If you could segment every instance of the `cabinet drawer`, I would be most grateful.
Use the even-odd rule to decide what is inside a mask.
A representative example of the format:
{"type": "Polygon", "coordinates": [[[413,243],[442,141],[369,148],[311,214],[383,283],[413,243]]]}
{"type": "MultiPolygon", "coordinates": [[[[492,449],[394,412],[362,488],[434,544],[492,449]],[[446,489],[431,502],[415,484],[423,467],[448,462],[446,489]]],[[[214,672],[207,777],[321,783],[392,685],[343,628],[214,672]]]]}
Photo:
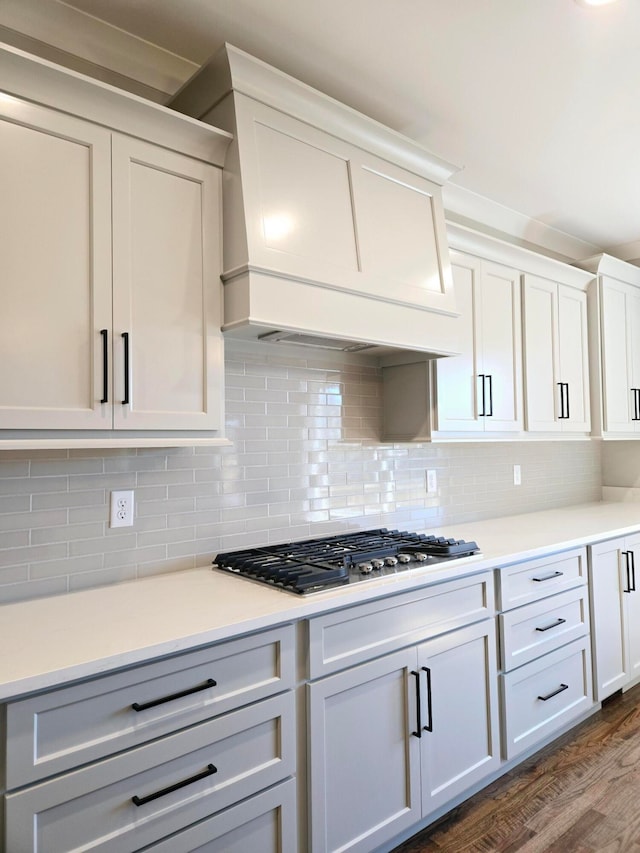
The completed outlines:
{"type": "Polygon", "coordinates": [[[310,678],[314,679],[460,627],[491,617],[494,613],[493,572],[484,572],[473,576],[434,585],[409,593],[393,596],[363,605],[348,608],[311,619],[309,623],[309,656],[310,678]]]}
{"type": "Polygon", "coordinates": [[[84,768],[6,796],[6,828],[7,850],[24,852],[68,853],[72,850],[107,850],[111,853],[129,853],[207,817],[291,775],[295,768],[295,732],[294,695],[290,691],[84,768]],[[134,796],[143,801],[136,806],[134,796]]]}
{"type": "Polygon", "coordinates": [[[296,797],[295,780],[290,779],[280,784],[193,826],[186,830],[147,848],[150,853],[248,853],[253,850],[262,853],[297,853],[296,818],[296,797]]]}
{"type": "Polygon", "coordinates": [[[508,610],[545,597],[567,589],[586,584],[587,580],[587,561],[585,548],[580,548],[505,567],[498,571],[498,610],[508,610]]]}
{"type": "Polygon", "coordinates": [[[503,614],[499,616],[501,668],[505,670],[511,670],[555,649],[589,633],[589,613],[587,587],[578,587],[577,589],[549,597],[503,614]]]}
{"type": "Polygon", "coordinates": [[[509,673],[500,676],[502,691],[504,730],[503,750],[507,759],[512,758],[568,724],[573,719],[588,711],[593,704],[592,694],[591,661],[588,637],[584,637],[566,646],[509,673]]]}
{"type": "Polygon", "coordinates": [[[288,625],[276,629],[183,654],[76,685],[10,703],[7,708],[7,788],[14,788],[98,759],[290,688],[294,681],[294,628],[288,625]],[[163,701],[137,711],[132,706],[158,702],[163,701]]]}

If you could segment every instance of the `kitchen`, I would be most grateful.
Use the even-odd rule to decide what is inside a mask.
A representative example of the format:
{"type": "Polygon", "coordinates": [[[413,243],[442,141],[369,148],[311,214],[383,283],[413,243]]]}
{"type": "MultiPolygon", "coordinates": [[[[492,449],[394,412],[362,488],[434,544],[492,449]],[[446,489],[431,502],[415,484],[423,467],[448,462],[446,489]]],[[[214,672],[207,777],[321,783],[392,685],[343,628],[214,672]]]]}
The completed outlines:
{"type": "Polygon", "coordinates": [[[231,444],[218,447],[191,444],[169,449],[163,447],[5,450],[0,460],[3,545],[1,584],[3,602],[29,599],[207,565],[219,551],[337,533],[346,529],[383,526],[408,530],[437,527],[453,535],[470,521],[598,501],[603,486],[617,488],[634,486],[638,455],[632,442],[566,441],[470,441],[446,443],[382,443],[383,372],[365,356],[308,351],[283,344],[275,353],[272,344],[225,340],[226,434],[231,444]],[[114,490],[134,490],[137,517],[132,531],[107,528],[109,493],[114,490]],[[436,471],[435,493],[427,494],[426,471],[436,471]],[[521,485],[514,485],[514,466],[520,466],[521,485]]]}

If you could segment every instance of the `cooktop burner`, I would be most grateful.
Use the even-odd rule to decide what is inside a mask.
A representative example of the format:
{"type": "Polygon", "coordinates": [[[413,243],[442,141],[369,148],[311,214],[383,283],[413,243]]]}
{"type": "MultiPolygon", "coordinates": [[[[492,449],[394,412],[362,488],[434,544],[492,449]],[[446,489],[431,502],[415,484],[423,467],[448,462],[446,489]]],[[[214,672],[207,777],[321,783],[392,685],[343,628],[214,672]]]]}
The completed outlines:
{"type": "Polygon", "coordinates": [[[477,543],[382,528],[371,530],[218,554],[214,561],[214,567],[300,594],[306,594],[345,584],[402,572],[420,566],[427,566],[480,553],[477,543]]]}

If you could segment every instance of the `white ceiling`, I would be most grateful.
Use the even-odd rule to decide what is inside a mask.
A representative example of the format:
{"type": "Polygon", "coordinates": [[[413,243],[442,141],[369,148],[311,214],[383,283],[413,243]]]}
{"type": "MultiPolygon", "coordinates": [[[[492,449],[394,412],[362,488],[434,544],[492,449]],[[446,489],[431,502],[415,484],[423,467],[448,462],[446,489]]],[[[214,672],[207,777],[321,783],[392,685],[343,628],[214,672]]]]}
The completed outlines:
{"type": "Polygon", "coordinates": [[[579,239],[563,244],[567,254],[577,258],[603,248],[628,260],[640,257],[640,0],[622,0],[610,7],[586,9],[573,0],[320,0],[113,0],[1,0],[0,5],[0,37],[21,47],[18,34],[37,40],[26,45],[46,56],[46,44],[57,48],[56,60],[72,64],[72,54],[95,64],[90,73],[106,68],[121,75],[121,86],[135,78],[150,89],[171,93],[226,40],[414,139],[438,155],[463,167],[451,183],[526,216],[520,219],[521,236],[544,245],[543,231],[561,232],[579,239]],[[128,40],[127,32],[151,44],[128,40]],[[149,70],[155,61],[164,74],[149,70]]]}

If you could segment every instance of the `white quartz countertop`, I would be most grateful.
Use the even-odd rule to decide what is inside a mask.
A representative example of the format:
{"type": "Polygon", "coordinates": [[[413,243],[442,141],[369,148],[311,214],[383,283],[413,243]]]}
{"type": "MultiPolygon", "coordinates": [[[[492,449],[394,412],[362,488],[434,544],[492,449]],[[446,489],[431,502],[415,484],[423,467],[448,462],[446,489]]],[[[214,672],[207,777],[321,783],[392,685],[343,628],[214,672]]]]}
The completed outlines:
{"type": "Polygon", "coordinates": [[[0,700],[106,672],[110,670],[310,616],[333,609],[523,560],[640,530],[640,503],[613,502],[588,504],[429,530],[434,533],[477,541],[483,555],[442,564],[430,569],[418,568],[395,576],[340,588],[308,597],[298,596],[226,574],[207,567],[60,596],[0,606],[0,700]]]}

